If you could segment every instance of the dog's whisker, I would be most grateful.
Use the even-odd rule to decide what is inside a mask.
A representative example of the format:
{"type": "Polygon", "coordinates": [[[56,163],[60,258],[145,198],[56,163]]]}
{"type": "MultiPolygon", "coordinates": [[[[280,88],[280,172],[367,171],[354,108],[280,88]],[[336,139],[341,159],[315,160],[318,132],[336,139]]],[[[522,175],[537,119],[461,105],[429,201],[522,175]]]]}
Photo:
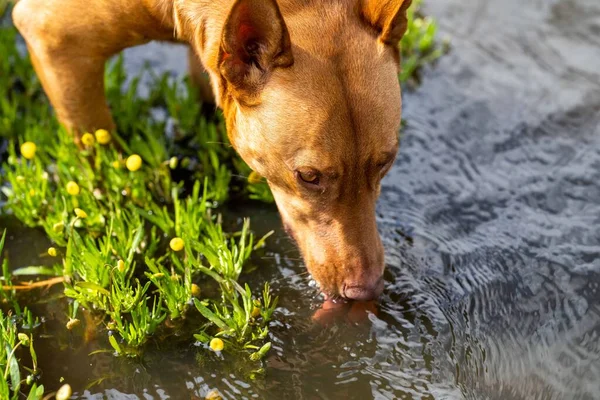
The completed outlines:
{"type": "Polygon", "coordinates": [[[214,141],[210,141],[208,142],[204,142],[207,144],[215,144],[226,145],[230,147],[231,147],[231,144],[230,144],[226,142],[214,141]]]}
{"type": "Polygon", "coordinates": [[[243,179],[248,180],[248,176],[243,175],[239,174],[231,174],[232,177],[239,178],[243,179]]]}
{"type": "Polygon", "coordinates": [[[311,274],[307,271],[303,272],[301,272],[285,276],[270,281],[271,283],[275,282],[279,282],[283,280],[287,280],[291,278],[297,278],[295,277],[302,278],[309,277],[310,275],[311,274]]]}

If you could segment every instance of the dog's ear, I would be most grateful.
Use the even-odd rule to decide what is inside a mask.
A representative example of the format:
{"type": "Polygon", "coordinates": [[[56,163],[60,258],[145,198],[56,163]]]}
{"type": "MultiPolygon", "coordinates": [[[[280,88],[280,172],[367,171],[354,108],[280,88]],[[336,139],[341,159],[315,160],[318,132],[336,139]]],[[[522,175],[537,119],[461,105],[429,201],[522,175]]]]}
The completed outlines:
{"type": "Polygon", "coordinates": [[[378,31],[380,35],[379,39],[387,45],[396,46],[406,31],[407,27],[407,9],[410,7],[412,0],[361,0],[361,6],[360,11],[364,20],[378,31]]]}
{"type": "Polygon", "coordinates": [[[290,37],[282,15],[275,0],[236,0],[231,10],[224,27],[222,36],[220,60],[220,73],[227,82],[230,90],[234,96],[241,100],[251,98],[259,92],[274,68],[291,66],[293,62],[290,37]]]}

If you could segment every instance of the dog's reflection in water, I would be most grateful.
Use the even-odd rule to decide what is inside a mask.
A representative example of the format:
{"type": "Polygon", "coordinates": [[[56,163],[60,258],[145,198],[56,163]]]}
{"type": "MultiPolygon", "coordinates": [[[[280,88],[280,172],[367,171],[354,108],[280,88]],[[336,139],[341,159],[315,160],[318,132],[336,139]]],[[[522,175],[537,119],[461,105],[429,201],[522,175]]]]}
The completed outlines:
{"type": "Polygon", "coordinates": [[[312,318],[314,322],[320,325],[325,326],[331,325],[337,323],[364,324],[369,322],[369,313],[376,315],[378,313],[376,301],[371,301],[363,302],[326,299],[323,304],[322,307],[315,312],[312,318]]]}

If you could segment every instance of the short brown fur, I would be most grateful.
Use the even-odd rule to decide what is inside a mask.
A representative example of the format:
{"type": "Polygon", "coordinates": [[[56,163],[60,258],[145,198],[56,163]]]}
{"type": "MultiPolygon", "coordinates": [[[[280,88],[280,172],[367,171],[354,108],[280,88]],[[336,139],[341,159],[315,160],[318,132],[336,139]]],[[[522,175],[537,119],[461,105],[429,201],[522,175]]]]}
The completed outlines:
{"type": "Polygon", "coordinates": [[[87,130],[115,127],[104,94],[103,77],[105,60],[126,48],[155,40],[187,42],[196,54],[189,54],[190,69],[205,98],[212,92],[216,103],[223,109],[231,142],[244,160],[256,171],[267,178],[277,202],[285,226],[298,243],[309,270],[326,294],[364,300],[374,298],[381,292],[384,254],[375,219],[375,206],[381,179],[393,162],[398,146],[397,133],[400,125],[401,99],[397,77],[399,65],[397,43],[406,28],[406,10],[411,0],[20,0],[14,8],[13,19],[26,41],[36,70],[61,122],[77,134],[87,130]],[[211,80],[201,79],[203,67],[211,80]]]}

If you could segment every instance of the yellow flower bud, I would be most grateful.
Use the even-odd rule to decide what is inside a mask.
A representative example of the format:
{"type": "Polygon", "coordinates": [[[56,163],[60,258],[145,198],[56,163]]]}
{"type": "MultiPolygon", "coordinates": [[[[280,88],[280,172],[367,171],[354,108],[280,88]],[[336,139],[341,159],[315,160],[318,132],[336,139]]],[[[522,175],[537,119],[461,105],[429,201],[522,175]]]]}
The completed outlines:
{"type": "Polygon", "coordinates": [[[80,324],[80,320],[76,318],[69,318],[69,320],[66,325],[66,327],[68,330],[72,330],[73,329],[80,324]]]}
{"type": "Polygon", "coordinates": [[[87,218],[87,216],[88,216],[86,212],[79,208],[75,208],[74,211],[77,217],[83,219],[87,218]]]}
{"type": "Polygon", "coordinates": [[[29,160],[34,159],[37,148],[36,144],[32,142],[26,142],[22,144],[20,149],[21,151],[22,156],[29,160]]]}
{"type": "Polygon", "coordinates": [[[140,169],[142,165],[142,160],[140,156],[136,154],[129,156],[127,160],[126,161],[126,165],[127,169],[133,172],[134,172],[140,169]]]}
{"type": "Polygon", "coordinates": [[[114,160],[116,161],[113,161],[111,165],[112,165],[113,168],[118,169],[120,168],[120,164],[121,165],[119,160],[114,160]]]}
{"type": "Polygon", "coordinates": [[[118,260],[117,264],[117,268],[120,272],[124,272],[125,270],[125,264],[123,260],[118,260]]]}
{"type": "Polygon", "coordinates": [[[261,175],[254,171],[251,171],[248,177],[248,182],[251,184],[256,184],[261,182],[263,178],[262,177],[261,175]]]}
{"type": "Polygon", "coordinates": [[[90,133],[85,133],[81,138],[81,142],[85,145],[89,147],[94,145],[95,141],[94,136],[90,133]]]}
{"type": "Polygon", "coordinates": [[[224,348],[224,342],[219,338],[213,338],[210,342],[210,347],[213,351],[218,352],[222,351],[224,348]]]}
{"type": "Polygon", "coordinates": [[[52,228],[54,232],[59,233],[63,232],[64,228],[64,224],[63,222],[59,222],[55,224],[54,224],[52,228]]]}
{"type": "Polygon", "coordinates": [[[29,192],[29,196],[31,197],[35,196],[36,193],[34,189],[30,189],[29,192]]]}
{"type": "Polygon", "coordinates": [[[170,242],[170,247],[172,250],[177,252],[182,250],[184,247],[184,240],[178,237],[174,237],[170,242]]]}
{"type": "Polygon", "coordinates": [[[55,399],[58,400],[65,400],[69,399],[72,395],[72,389],[69,384],[65,384],[56,392],[55,399]]]}
{"type": "Polygon", "coordinates": [[[104,145],[109,144],[112,138],[110,134],[107,130],[103,129],[97,129],[95,133],[96,140],[101,144],[104,145]]]}
{"type": "Polygon", "coordinates": [[[254,306],[252,310],[251,315],[254,318],[258,318],[256,317],[260,316],[260,308],[256,306],[254,306]]]}
{"type": "Polygon", "coordinates": [[[222,397],[217,389],[213,389],[205,396],[205,400],[222,400],[222,397]]]}
{"type": "Polygon", "coordinates": [[[199,298],[201,294],[201,290],[199,286],[198,285],[193,283],[191,286],[191,293],[193,297],[199,298]]]}
{"type": "Polygon", "coordinates": [[[178,162],[178,158],[176,157],[171,157],[169,161],[169,166],[172,170],[173,169],[177,168],[178,162]]]}
{"type": "Polygon", "coordinates": [[[80,187],[79,186],[76,182],[72,181],[69,181],[66,186],[66,189],[67,193],[73,196],[79,195],[80,191],[80,187]]]}
{"type": "Polygon", "coordinates": [[[49,247],[47,251],[48,255],[52,257],[56,257],[57,256],[57,252],[56,248],[52,247],[49,247]]]}
{"type": "Polygon", "coordinates": [[[20,342],[23,346],[28,346],[29,344],[29,337],[27,334],[20,332],[17,336],[20,342]]]}

